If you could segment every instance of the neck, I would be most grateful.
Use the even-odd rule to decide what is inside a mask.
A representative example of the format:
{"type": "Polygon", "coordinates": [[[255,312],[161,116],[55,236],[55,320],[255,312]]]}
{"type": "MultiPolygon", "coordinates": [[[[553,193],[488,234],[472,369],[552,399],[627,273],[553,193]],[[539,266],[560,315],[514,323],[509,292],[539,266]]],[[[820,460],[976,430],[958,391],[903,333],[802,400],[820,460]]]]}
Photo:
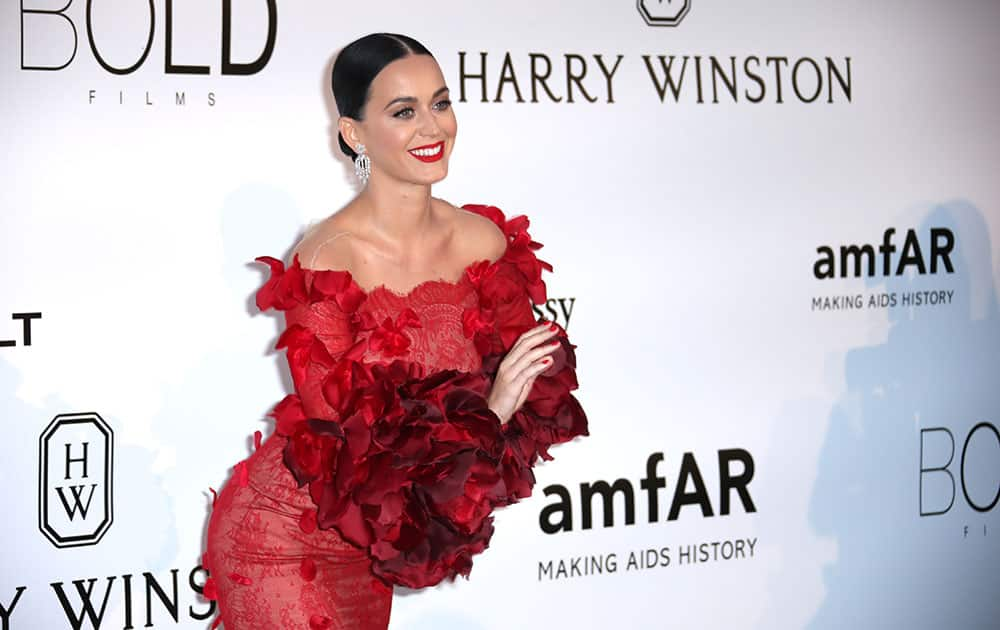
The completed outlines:
{"type": "Polygon", "coordinates": [[[359,197],[364,200],[371,231],[378,238],[394,245],[404,255],[410,252],[430,230],[432,219],[431,186],[380,178],[374,173],[359,197]]]}

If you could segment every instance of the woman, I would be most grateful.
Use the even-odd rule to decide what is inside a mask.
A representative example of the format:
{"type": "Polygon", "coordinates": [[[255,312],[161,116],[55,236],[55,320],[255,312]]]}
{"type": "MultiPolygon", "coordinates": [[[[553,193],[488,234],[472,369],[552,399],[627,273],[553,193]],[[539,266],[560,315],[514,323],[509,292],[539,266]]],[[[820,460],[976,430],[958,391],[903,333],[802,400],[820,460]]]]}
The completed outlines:
{"type": "Polygon", "coordinates": [[[239,465],[213,505],[203,565],[210,571],[204,595],[216,601],[226,630],[273,628],[386,629],[394,583],[417,589],[470,573],[472,556],[486,548],[493,530],[491,510],[529,496],[534,480],[531,468],[551,445],[587,434],[587,417],[570,391],[576,388],[574,346],[555,322],[535,322],[532,305],[546,300],[541,270],[553,268],[535,256],[526,216],[509,219],[496,207],[468,205],[458,208],[431,196],[431,185],[445,178],[457,125],[441,70],[427,49],[408,36],[380,33],[361,38],[343,49],[333,68],[333,89],[339,111],[339,147],[353,159],[364,188],[347,206],[311,228],[293,251],[291,266],[267,255],[256,259],[270,265],[271,276],[256,294],[259,308],[283,310],[287,324],[275,347],[285,348],[296,391],[273,408],[276,431],[239,465]]]}

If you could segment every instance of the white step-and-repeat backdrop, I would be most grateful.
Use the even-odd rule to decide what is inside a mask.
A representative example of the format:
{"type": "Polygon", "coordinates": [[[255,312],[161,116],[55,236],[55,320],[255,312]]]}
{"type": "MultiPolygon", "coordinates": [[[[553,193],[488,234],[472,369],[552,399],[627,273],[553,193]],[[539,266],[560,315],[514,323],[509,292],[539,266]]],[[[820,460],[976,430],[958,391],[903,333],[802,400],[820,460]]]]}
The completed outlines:
{"type": "Polygon", "coordinates": [[[306,226],[340,208],[356,191],[351,165],[335,149],[335,110],[327,81],[336,50],[362,34],[384,30],[412,35],[434,51],[450,87],[460,129],[448,177],[434,193],[456,204],[485,202],[528,218],[552,265],[545,314],[567,327],[578,348],[579,397],[591,420],[591,437],[558,448],[538,473],[535,497],[497,513],[497,533],[466,579],[394,598],[392,629],[490,630],[506,628],[992,628],[1000,624],[997,571],[1000,561],[1000,178],[999,3],[986,1],[766,2],[591,0],[577,2],[428,3],[148,0],[8,0],[0,10],[0,110],[4,149],[0,174],[0,399],[3,433],[0,443],[0,616],[3,628],[207,628],[214,610],[198,593],[206,574],[198,567],[211,492],[250,451],[254,430],[272,430],[264,415],[291,387],[283,354],[272,349],[282,321],[257,312],[252,297],[267,272],[254,256],[286,257],[306,226]]]}

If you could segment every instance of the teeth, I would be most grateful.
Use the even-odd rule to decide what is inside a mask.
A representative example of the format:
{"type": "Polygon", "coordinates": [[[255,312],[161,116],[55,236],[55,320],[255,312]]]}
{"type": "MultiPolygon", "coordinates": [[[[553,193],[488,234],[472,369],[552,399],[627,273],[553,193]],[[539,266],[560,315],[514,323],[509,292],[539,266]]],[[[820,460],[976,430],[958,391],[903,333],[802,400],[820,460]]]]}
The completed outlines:
{"type": "Polygon", "coordinates": [[[442,145],[438,145],[432,149],[416,149],[409,151],[415,155],[424,156],[433,156],[439,154],[442,148],[442,145]]]}

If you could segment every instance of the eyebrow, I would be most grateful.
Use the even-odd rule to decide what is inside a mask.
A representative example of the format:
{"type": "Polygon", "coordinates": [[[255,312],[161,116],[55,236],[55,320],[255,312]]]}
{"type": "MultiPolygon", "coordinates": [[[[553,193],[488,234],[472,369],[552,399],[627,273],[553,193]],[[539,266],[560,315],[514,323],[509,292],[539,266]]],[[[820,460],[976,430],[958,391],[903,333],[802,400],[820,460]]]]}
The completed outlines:
{"type": "MultiPolygon", "coordinates": [[[[410,103],[417,102],[417,98],[410,96],[405,96],[401,97],[398,97],[389,102],[384,108],[384,110],[388,108],[397,103],[403,102],[410,103]]],[[[448,86],[443,86],[436,91],[432,96],[432,100],[441,94],[449,90],[448,86]]]]}

